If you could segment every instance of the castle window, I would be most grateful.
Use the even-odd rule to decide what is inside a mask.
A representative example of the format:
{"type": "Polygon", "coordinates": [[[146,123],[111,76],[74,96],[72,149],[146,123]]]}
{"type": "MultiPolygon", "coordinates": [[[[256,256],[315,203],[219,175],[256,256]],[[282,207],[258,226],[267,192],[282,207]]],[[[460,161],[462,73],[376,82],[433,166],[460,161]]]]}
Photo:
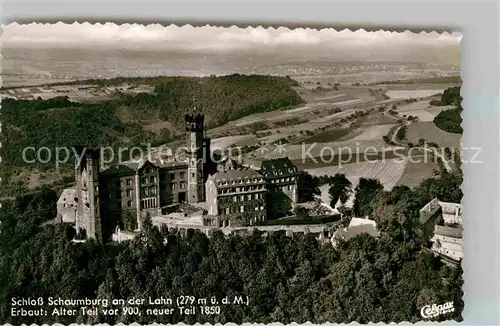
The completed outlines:
{"type": "Polygon", "coordinates": [[[151,195],[156,195],[157,194],[156,189],[156,187],[152,186],[154,187],[150,187],[150,191],[151,195]]]}
{"type": "Polygon", "coordinates": [[[173,183],[172,185],[172,189],[175,190],[176,188],[176,183],[173,183]]]}
{"type": "Polygon", "coordinates": [[[244,201],[244,195],[241,195],[240,198],[241,201],[244,201]]]}
{"type": "Polygon", "coordinates": [[[128,207],[131,207],[132,205],[132,201],[128,201],[127,204],[128,207]]]}
{"type": "Polygon", "coordinates": [[[186,187],[186,183],[185,182],[181,182],[180,185],[180,189],[185,189],[186,187]]]}
{"type": "Polygon", "coordinates": [[[251,200],[252,199],[252,195],[250,194],[248,194],[247,197],[248,200],[251,200]]]}
{"type": "Polygon", "coordinates": [[[170,173],[170,179],[171,181],[175,180],[175,174],[174,173],[170,173]]]}
{"type": "Polygon", "coordinates": [[[185,177],[185,172],[180,172],[179,174],[181,179],[184,179],[185,177]]]}
{"type": "Polygon", "coordinates": [[[225,209],[225,213],[226,215],[230,214],[230,208],[228,207],[226,208],[225,209]]]}
{"type": "Polygon", "coordinates": [[[237,196],[233,196],[233,202],[236,202],[237,200],[237,196]]]}
{"type": "Polygon", "coordinates": [[[195,176],[195,173],[193,173],[195,172],[191,173],[191,175],[194,179],[195,176]]]}
{"type": "Polygon", "coordinates": [[[242,206],[244,205],[240,206],[240,213],[243,213],[244,211],[244,206],[242,206]]]}
{"type": "Polygon", "coordinates": [[[131,186],[132,182],[132,179],[127,179],[126,181],[126,185],[129,186],[131,186]]]}
{"type": "Polygon", "coordinates": [[[144,193],[145,196],[149,196],[149,188],[145,188],[143,189],[144,193]]]}
{"type": "Polygon", "coordinates": [[[155,176],[151,176],[150,179],[150,183],[156,183],[156,177],[155,176]]]}
{"type": "Polygon", "coordinates": [[[143,177],[142,179],[142,183],[144,184],[148,184],[148,178],[147,177],[143,177]]]}

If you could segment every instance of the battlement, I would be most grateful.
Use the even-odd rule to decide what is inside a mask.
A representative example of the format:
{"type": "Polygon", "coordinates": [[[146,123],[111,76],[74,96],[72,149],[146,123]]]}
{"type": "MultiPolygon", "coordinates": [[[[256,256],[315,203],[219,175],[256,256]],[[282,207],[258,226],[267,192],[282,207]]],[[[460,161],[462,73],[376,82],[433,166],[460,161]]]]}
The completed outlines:
{"type": "Polygon", "coordinates": [[[204,127],[204,114],[199,112],[194,114],[194,112],[185,115],[185,125],[186,131],[190,132],[195,131],[203,131],[204,127]]]}

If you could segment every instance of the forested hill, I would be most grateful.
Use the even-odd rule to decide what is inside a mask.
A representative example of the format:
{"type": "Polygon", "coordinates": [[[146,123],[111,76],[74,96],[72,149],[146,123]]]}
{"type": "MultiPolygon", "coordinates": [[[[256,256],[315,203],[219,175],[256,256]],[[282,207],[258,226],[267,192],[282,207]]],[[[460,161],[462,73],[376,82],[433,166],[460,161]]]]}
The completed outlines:
{"type": "Polygon", "coordinates": [[[75,103],[64,97],[47,100],[19,100],[3,99],[2,119],[4,126],[2,137],[5,141],[2,155],[4,159],[3,165],[23,165],[22,150],[27,147],[70,147],[81,144],[89,146],[132,146],[142,143],[156,144],[171,140],[174,130],[183,131],[183,117],[187,110],[196,105],[202,108],[209,126],[214,127],[249,114],[293,107],[303,101],[292,87],[298,84],[288,77],[253,75],[248,76],[236,74],[222,77],[171,77],[139,78],[128,79],[122,78],[100,81],[82,81],[82,83],[104,86],[117,85],[129,82],[137,84],[143,82],[154,86],[154,94],[142,93],[131,96],[118,91],[113,98],[100,103],[75,103]]]}
{"type": "Polygon", "coordinates": [[[297,82],[288,77],[282,77],[258,75],[243,75],[235,74],[230,76],[201,78],[191,77],[168,77],[155,84],[155,94],[144,94],[123,96],[119,101],[120,105],[135,108],[137,117],[146,119],[157,114],[159,119],[181,125],[186,109],[193,107],[193,103],[202,108],[206,116],[206,122],[209,127],[214,127],[250,114],[275,110],[292,106],[304,102],[290,86],[298,86],[297,82]]]}

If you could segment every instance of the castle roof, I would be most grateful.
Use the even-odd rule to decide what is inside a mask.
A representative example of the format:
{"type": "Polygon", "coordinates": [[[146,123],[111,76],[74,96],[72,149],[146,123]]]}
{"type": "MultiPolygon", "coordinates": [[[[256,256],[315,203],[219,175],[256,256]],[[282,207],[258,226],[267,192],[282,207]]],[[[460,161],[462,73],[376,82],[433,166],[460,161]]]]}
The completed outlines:
{"type": "Polygon", "coordinates": [[[252,169],[242,169],[222,171],[217,172],[211,177],[215,182],[216,186],[219,187],[229,186],[231,185],[218,184],[221,183],[236,181],[239,183],[239,181],[245,182],[250,181],[257,184],[263,184],[264,182],[260,173],[252,169]]]}
{"type": "Polygon", "coordinates": [[[59,198],[57,203],[59,204],[70,203],[74,203],[74,200],[76,196],[76,189],[74,188],[65,188],[59,198]]]}
{"type": "Polygon", "coordinates": [[[292,163],[288,157],[280,158],[263,161],[261,165],[261,169],[264,176],[267,177],[296,176],[294,175],[300,174],[298,168],[292,163]]]}
{"type": "Polygon", "coordinates": [[[103,175],[122,175],[133,174],[144,166],[149,163],[155,167],[160,168],[167,168],[184,167],[188,166],[186,161],[182,161],[162,159],[156,159],[154,160],[129,161],[118,165],[114,165],[107,168],[100,172],[103,175]]]}

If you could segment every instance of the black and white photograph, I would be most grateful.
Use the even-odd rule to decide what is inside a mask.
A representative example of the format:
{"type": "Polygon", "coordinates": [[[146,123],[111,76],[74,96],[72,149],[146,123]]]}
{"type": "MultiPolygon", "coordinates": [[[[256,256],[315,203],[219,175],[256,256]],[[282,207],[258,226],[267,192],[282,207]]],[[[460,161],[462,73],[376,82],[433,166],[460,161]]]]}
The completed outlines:
{"type": "MultiPolygon", "coordinates": [[[[462,205],[463,162],[462,133],[461,32],[442,32],[286,27],[88,23],[12,23],[2,26],[2,71],[0,227],[0,323],[20,324],[215,323],[377,323],[463,320],[463,276],[462,205]]],[[[469,158],[478,156],[481,148],[467,148],[469,158]]]]}

